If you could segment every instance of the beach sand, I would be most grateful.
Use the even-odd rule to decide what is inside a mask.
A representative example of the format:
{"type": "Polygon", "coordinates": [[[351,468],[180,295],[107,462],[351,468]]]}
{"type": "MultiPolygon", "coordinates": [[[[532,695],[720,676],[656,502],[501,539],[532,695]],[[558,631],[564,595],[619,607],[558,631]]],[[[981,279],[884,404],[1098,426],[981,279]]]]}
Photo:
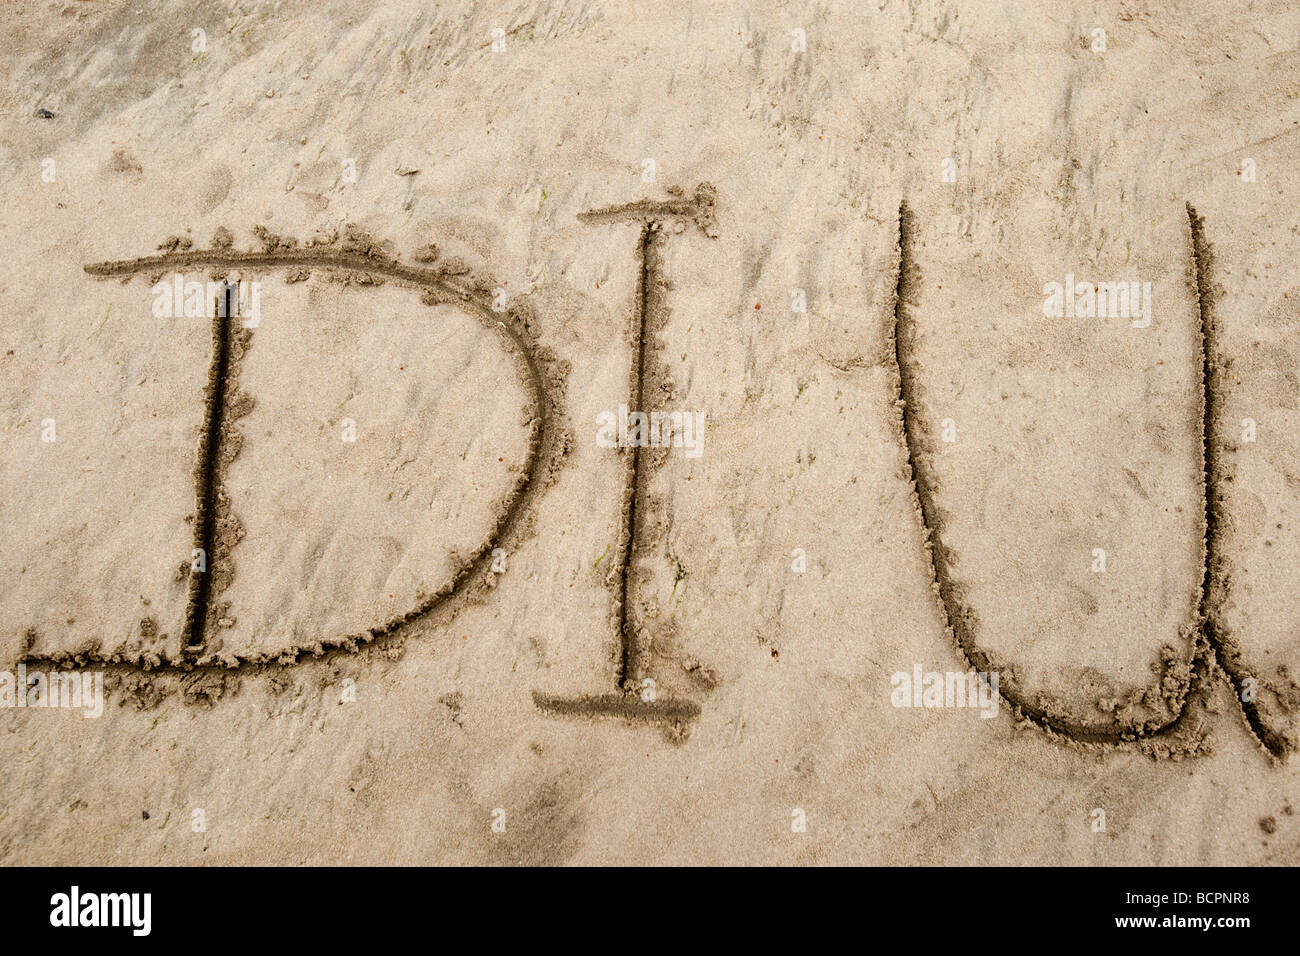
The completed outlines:
{"type": "Polygon", "coordinates": [[[1300,862],[1296,749],[1300,735],[1300,447],[1296,444],[1300,309],[1300,9],[1281,0],[1231,8],[1202,0],[1171,11],[1136,2],[764,3],[127,3],[62,1],[0,8],[0,200],[0,670],[104,672],[105,710],[0,706],[0,860],[14,864],[1292,864],[1300,862]],[[678,447],[607,447],[601,421],[622,434],[620,406],[700,424],[678,447]],[[913,674],[996,674],[982,706],[927,706],[913,674]],[[247,296],[236,319],[208,315],[215,285],[230,280],[247,296]],[[1122,308],[1090,310],[1080,284],[1125,283],[1122,308]],[[190,313],[167,289],[200,283],[190,313]]]}

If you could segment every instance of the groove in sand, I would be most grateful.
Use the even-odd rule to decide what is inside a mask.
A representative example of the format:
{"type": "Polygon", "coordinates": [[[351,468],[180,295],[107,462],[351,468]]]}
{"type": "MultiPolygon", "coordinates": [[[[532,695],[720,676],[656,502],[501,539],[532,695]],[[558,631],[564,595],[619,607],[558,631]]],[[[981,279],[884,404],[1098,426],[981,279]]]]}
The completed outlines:
{"type": "MultiPolygon", "coordinates": [[[[380,255],[354,253],[325,248],[247,252],[212,248],[85,265],[86,273],[99,277],[128,276],[167,268],[220,267],[235,269],[305,267],[381,276],[421,290],[425,304],[452,304],[502,335],[503,346],[513,358],[529,399],[529,449],[520,476],[498,507],[497,518],[485,541],[435,593],[408,611],[358,633],[260,655],[205,656],[193,661],[183,652],[178,659],[83,652],[22,656],[24,664],[56,667],[95,665],[112,673],[216,671],[278,669],[310,659],[353,653],[366,645],[392,637],[404,627],[468,592],[470,585],[490,573],[493,548],[517,545],[524,516],[531,511],[545,483],[538,472],[551,473],[565,450],[561,439],[563,374],[548,353],[537,342],[531,317],[517,307],[501,315],[493,310],[491,285],[456,279],[434,269],[416,268],[380,255]]],[[[213,379],[210,384],[200,463],[196,469],[200,502],[213,500],[214,470],[208,465],[219,452],[221,407],[229,358],[227,334],[214,329],[213,379]]],[[[202,641],[202,625],[212,593],[198,594],[194,595],[187,610],[183,647],[202,641]]],[[[211,545],[216,508],[199,506],[204,515],[195,534],[211,545]]],[[[208,572],[191,581],[191,589],[203,587],[214,569],[209,563],[208,572]]]]}
{"type": "MultiPolygon", "coordinates": [[[[1051,734],[1085,745],[1117,746],[1167,737],[1173,745],[1171,753],[1186,752],[1177,739],[1191,730],[1193,752],[1198,744],[1191,704],[1206,697],[1216,661],[1240,687],[1234,656],[1227,652],[1216,621],[1223,593],[1222,564],[1218,557],[1219,537],[1220,468],[1216,445],[1212,440],[1217,412],[1218,364],[1215,354],[1217,343],[1208,274],[1210,259],[1201,221],[1189,203],[1187,207],[1199,311],[1199,349],[1202,359],[1200,394],[1202,438],[1201,449],[1203,531],[1201,579],[1198,583],[1195,619],[1182,632],[1193,636],[1193,653],[1175,714],[1169,720],[1103,724],[1087,722],[1052,713],[1030,700],[1004,672],[998,690],[1017,716],[1051,734]]],[[[926,556],[947,629],[971,670],[992,671],[1001,669],[979,645],[957,592],[942,540],[943,529],[934,497],[935,481],[918,442],[916,375],[911,358],[915,329],[904,325],[907,299],[912,292],[912,215],[904,202],[900,208],[897,286],[894,294],[893,358],[898,378],[898,403],[908,466],[922,526],[926,556]]],[[[1242,705],[1254,736],[1273,757],[1282,757],[1286,751],[1285,741],[1262,725],[1254,705],[1242,705]]]]}
{"type": "Polygon", "coordinates": [[[221,429],[225,408],[231,346],[230,319],[226,306],[228,294],[223,286],[221,301],[212,318],[211,344],[212,354],[205,394],[205,415],[200,441],[198,460],[195,465],[196,507],[194,526],[194,546],[203,556],[204,570],[191,572],[186,612],[181,641],[182,658],[193,660],[201,654],[205,639],[211,588],[216,520],[217,475],[221,429]]]}
{"type": "MultiPolygon", "coordinates": [[[[1224,501],[1222,490],[1231,479],[1222,456],[1220,398],[1227,389],[1220,359],[1217,303],[1210,280],[1214,252],[1204,234],[1204,222],[1189,202],[1186,206],[1190,224],[1195,268],[1197,300],[1202,333],[1202,389],[1205,397],[1203,433],[1203,444],[1208,494],[1206,501],[1207,541],[1217,541],[1224,501]]],[[[1275,757],[1285,757],[1289,746],[1284,736],[1266,725],[1255,701],[1243,701],[1241,693],[1245,681],[1253,677],[1244,664],[1239,646],[1222,622],[1223,610],[1227,603],[1229,584],[1227,560],[1215,549],[1211,549],[1205,564],[1203,590],[1207,597],[1204,619],[1205,635],[1230,683],[1250,729],[1260,743],[1275,757]]]]}
{"type": "MultiPolygon", "coordinates": [[[[616,616],[620,642],[615,677],[621,694],[561,698],[534,692],[534,701],[539,709],[558,716],[621,717],[633,720],[666,721],[681,726],[699,714],[699,707],[692,702],[667,699],[643,701],[639,695],[652,656],[649,639],[640,632],[629,614],[629,579],[641,528],[637,515],[643,514],[648,492],[640,445],[634,443],[625,458],[621,507],[621,525],[614,567],[616,616]]],[[[638,245],[638,279],[630,342],[633,355],[629,377],[630,409],[645,412],[647,366],[655,360],[655,341],[667,311],[662,265],[667,236],[664,227],[669,220],[693,220],[708,237],[713,235],[715,192],[711,184],[700,184],[690,200],[679,196],[667,201],[639,201],[579,214],[579,220],[591,224],[634,222],[641,223],[638,245]]]]}

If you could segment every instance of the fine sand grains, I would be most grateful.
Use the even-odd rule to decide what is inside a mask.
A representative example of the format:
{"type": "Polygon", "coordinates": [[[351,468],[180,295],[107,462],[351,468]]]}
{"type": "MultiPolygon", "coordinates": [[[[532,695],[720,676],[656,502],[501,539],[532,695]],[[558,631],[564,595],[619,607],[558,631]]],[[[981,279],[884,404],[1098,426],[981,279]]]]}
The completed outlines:
{"type": "Polygon", "coordinates": [[[1300,302],[1299,109],[1295,4],[1005,4],[992,1],[616,4],[389,0],[347,12],[297,0],[258,10],[168,1],[1,8],[0,251],[0,667],[104,669],[104,715],[0,706],[0,858],[9,863],[1295,863],[1300,584],[1297,342],[1300,302]],[[261,292],[257,327],[154,309],[154,284],[173,275],[261,292]],[[600,425],[633,406],[702,420],[700,455],[672,445],[609,445],[600,425]],[[988,709],[899,699],[898,678],[994,670],[1000,686],[988,709]],[[1150,285],[1133,314],[1050,308],[1065,282],[1150,285]]]}

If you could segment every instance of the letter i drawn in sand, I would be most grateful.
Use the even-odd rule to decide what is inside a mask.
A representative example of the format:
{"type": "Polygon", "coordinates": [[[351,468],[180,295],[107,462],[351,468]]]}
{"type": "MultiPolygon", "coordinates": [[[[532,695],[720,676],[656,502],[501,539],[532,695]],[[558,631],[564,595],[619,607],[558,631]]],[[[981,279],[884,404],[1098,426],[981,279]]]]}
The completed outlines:
{"type": "Polygon", "coordinates": [[[234,323],[238,322],[238,283],[223,282],[213,311],[212,326],[212,355],[205,395],[205,419],[195,471],[197,495],[194,528],[194,551],[196,558],[189,581],[189,592],[181,642],[181,656],[184,661],[192,663],[203,655],[210,606],[215,596],[212,581],[218,570],[218,525],[225,500],[220,478],[223,429],[229,417],[228,412],[238,388],[231,381],[231,349],[247,347],[251,332],[245,329],[236,332],[234,323]]]}
{"type": "MultiPolygon", "coordinates": [[[[617,592],[615,602],[620,643],[615,692],[578,697],[562,697],[533,692],[534,703],[543,711],[560,716],[614,717],[637,721],[662,722],[681,727],[699,714],[699,706],[691,701],[657,696],[649,670],[651,651],[646,633],[630,615],[631,568],[641,543],[646,492],[646,470],[640,443],[624,449],[624,485],[621,500],[622,520],[613,573],[617,592]]],[[[663,259],[668,240],[665,224],[693,220],[707,236],[713,237],[714,191],[709,184],[701,184],[690,197],[681,195],[665,201],[641,201],[585,212],[578,217],[587,224],[637,222],[642,224],[638,244],[639,274],[633,320],[629,407],[644,411],[646,396],[654,393],[654,383],[647,389],[646,379],[661,376],[653,345],[667,311],[663,259]]]]}

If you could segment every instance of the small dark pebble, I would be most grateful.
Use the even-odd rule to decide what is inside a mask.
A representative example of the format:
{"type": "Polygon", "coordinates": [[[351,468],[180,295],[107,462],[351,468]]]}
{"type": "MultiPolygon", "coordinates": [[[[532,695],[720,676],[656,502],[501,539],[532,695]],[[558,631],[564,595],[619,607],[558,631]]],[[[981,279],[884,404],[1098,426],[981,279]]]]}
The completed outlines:
{"type": "Polygon", "coordinates": [[[1275,818],[1271,816],[1262,818],[1259,822],[1259,826],[1265,833],[1272,834],[1276,832],[1277,828],[1277,823],[1275,818]]]}
{"type": "Polygon", "coordinates": [[[150,816],[148,812],[149,811],[142,811],[142,817],[144,820],[148,820],[150,816]]]}

